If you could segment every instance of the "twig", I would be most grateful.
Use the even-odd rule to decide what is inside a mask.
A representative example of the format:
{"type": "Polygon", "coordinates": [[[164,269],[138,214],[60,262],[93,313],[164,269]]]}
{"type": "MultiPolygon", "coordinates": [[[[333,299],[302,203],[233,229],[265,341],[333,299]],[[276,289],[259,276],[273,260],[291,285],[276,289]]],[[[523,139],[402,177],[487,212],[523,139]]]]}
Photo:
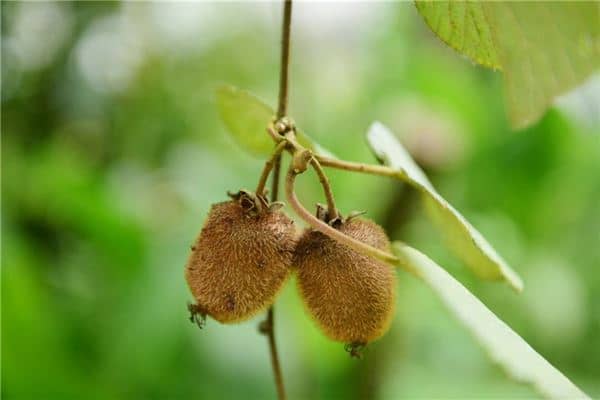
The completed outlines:
{"type": "MultiPolygon", "coordinates": [[[[274,306],[271,306],[268,310],[266,322],[266,329],[262,332],[267,336],[269,345],[271,362],[276,386],[278,398],[280,400],[285,400],[286,396],[282,373],[278,355],[277,347],[275,338],[274,323],[274,306]]],[[[271,201],[274,202],[278,200],[278,195],[280,175],[281,155],[281,151],[285,147],[285,143],[281,142],[276,149],[282,148],[273,156],[273,172],[271,186],[271,201]]]]}
{"type": "Polygon", "coordinates": [[[290,54],[290,38],[291,24],[292,2],[291,0],[285,0],[284,6],[282,26],[281,49],[280,75],[279,92],[279,97],[277,115],[278,119],[285,117],[287,115],[288,91],[288,77],[290,54]]]}
{"type": "MultiPolygon", "coordinates": [[[[282,28],[280,74],[279,92],[277,118],[280,119],[286,116],[287,112],[288,86],[288,76],[290,52],[290,38],[291,24],[292,0],[285,0],[284,4],[282,28]]],[[[286,396],[284,383],[276,345],[274,323],[274,308],[272,305],[268,311],[266,323],[266,334],[268,338],[272,366],[278,397],[279,400],[285,400],[286,396]]],[[[281,148],[273,159],[273,169],[271,193],[271,200],[277,202],[280,176],[281,152],[286,145],[279,144],[277,149],[281,148]]]]}

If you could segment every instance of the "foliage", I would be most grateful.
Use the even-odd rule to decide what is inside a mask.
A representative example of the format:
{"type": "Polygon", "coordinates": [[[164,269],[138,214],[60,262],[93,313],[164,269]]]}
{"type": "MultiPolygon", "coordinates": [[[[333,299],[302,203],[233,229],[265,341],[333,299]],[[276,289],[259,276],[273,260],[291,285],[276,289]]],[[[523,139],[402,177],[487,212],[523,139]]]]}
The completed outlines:
{"type": "Polygon", "coordinates": [[[270,122],[275,113],[273,109],[268,106],[251,94],[231,86],[221,86],[216,91],[216,103],[222,120],[226,125],[233,138],[248,151],[254,154],[263,156],[271,153],[273,146],[272,140],[266,135],[266,127],[270,122]]]}
{"type": "Polygon", "coordinates": [[[441,40],[479,64],[503,71],[508,112],[513,126],[521,128],[537,121],[551,104],[555,97],[580,84],[600,68],[600,4],[596,2],[462,2],[417,0],[416,6],[426,23],[441,40]]]}
{"type": "Polygon", "coordinates": [[[495,280],[504,280],[514,289],[519,292],[523,289],[523,284],[521,279],[506,263],[481,234],[453,207],[440,195],[439,195],[420,168],[388,129],[380,123],[375,122],[370,128],[367,135],[370,145],[377,157],[392,168],[401,172],[400,177],[419,192],[430,217],[444,233],[450,246],[458,257],[482,279],[495,280]]]}
{"type": "MultiPolygon", "coordinates": [[[[230,85],[222,85],[216,91],[216,104],[221,118],[234,140],[247,151],[256,156],[269,156],[273,150],[273,140],[266,133],[266,126],[273,120],[275,113],[274,109],[267,105],[256,96],[246,91],[230,85]]],[[[309,149],[317,150],[323,154],[332,154],[312,142],[301,130],[297,130],[297,138],[300,144],[309,149]]]]}
{"type": "Polygon", "coordinates": [[[407,270],[425,282],[442,300],[448,308],[471,332],[476,339],[487,351],[492,359],[507,371],[508,375],[518,381],[531,384],[542,394],[547,398],[562,399],[568,398],[573,399],[588,398],[584,393],[535,351],[517,334],[493,314],[490,310],[449,274],[422,253],[402,243],[395,243],[395,249],[400,259],[399,265],[407,270]]]}

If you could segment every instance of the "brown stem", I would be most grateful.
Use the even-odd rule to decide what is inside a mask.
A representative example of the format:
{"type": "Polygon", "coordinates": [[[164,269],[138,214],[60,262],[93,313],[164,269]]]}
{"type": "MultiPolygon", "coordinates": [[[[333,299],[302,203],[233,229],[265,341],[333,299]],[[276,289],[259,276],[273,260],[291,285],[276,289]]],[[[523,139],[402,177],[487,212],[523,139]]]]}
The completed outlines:
{"type": "MultiPolygon", "coordinates": [[[[270,356],[277,392],[278,400],[286,400],[286,395],[283,380],[283,376],[279,360],[275,337],[274,320],[274,305],[268,308],[267,318],[263,323],[264,328],[260,331],[267,336],[270,350],[270,356]]],[[[281,152],[285,147],[285,142],[281,142],[277,147],[272,159],[267,162],[271,164],[273,170],[271,190],[271,201],[274,202],[278,200],[278,190],[280,178],[281,152]]]]}
{"type": "Polygon", "coordinates": [[[284,5],[282,28],[281,47],[280,79],[279,88],[279,97],[277,114],[277,118],[280,119],[287,115],[288,85],[288,75],[290,55],[290,38],[291,24],[292,2],[291,0],[285,0],[284,5]]]}
{"type": "Polygon", "coordinates": [[[278,188],[279,174],[280,156],[286,145],[286,143],[282,141],[276,147],[270,159],[266,161],[260,177],[259,182],[255,191],[256,195],[263,195],[266,182],[271,171],[274,169],[274,178],[272,184],[274,187],[274,191],[272,191],[272,197],[276,198],[271,200],[276,202],[277,198],[277,192],[278,188]]]}
{"type": "Polygon", "coordinates": [[[271,187],[271,202],[277,201],[278,197],[279,185],[280,177],[281,157],[281,153],[276,155],[273,161],[273,175],[271,187]]]}
{"type": "Polygon", "coordinates": [[[348,236],[320,220],[311,214],[298,200],[294,191],[294,185],[296,174],[291,167],[286,177],[286,181],[285,190],[287,199],[290,204],[297,214],[313,228],[339,242],[353,249],[362,254],[369,256],[374,257],[383,261],[393,263],[398,261],[397,257],[348,236]]]}
{"type": "Polygon", "coordinates": [[[328,219],[333,220],[339,217],[339,214],[336,207],[334,198],[329,181],[321,166],[319,162],[316,158],[312,157],[310,163],[315,170],[319,178],[319,180],[323,188],[327,203],[328,209],[328,219]]]}
{"type": "Polygon", "coordinates": [[[328,179],[319,161],[312,152],[306,149],[297,141],[294,129],[287,132],[283,137],[276,134],[270,125],[267,130],[272,138],[277,141],[286,141],[286,146],[289,145],[289,149],[292,154],[298,154],[304,152],[308,152],[310,156],[309,162],[316,172],[325,194],[328,208],[329,219],[332,220],[339,217],[339,213],[335,204],[334,196],[328,179]]]}
{"type": "Polygon", "coordinates": [[[315,158],[319,161],[322,166],[335,168],[348,171],[365,173],[367,174],[391,177],[405,180],[408,178],[407,174],[403,171],[384,166],[359,163],[352,162],[329,158],[324,156],[315,155],[315,158]]]}
{"type": "MultiPolygon", "coordinates": [[[[283,381],[283,377],[279,360],[275,337],[274,322],[274,305],[268,308],[267,318],[261,325],[262,327],[261,332],[267,336],[269,345],[271,362],[277,391],[278,400],[285,400],[286,398],[285,389],[283,381]]],[[[285,143],[281,142],[277,147],[273,157],[265,165],[266,170],[269,163],[273,169],[271,192],[271,201],[274,202],[278,200],[278,189],[280,177],[281,152],[285,147],[285,143]]],[[[263,176],[265,173],[263,169],[263,176]]]]}
{"type": "Polygon", "coordinates": [[[265,322],[266,328],[264,333],[267,335],[270,349],[270,356],[275,378],[276,385],[278,398],[280,400],[286,400],[285,388],[283,382],[275,338],[274,331],[274,306],[272,306],[268,309],[267,318],[265,322]]]}
{"type": "MultiPolygon", "coordinates": [[[[281,58],[280,73],[279,94],[277,114],[278,120],[287,115],[288,84],[288,76],[290,52],[290,40],[291,22],[292,0],[285,0],[283,14],[281,45],[281,58]]],[[[267,329],[265,333],[268,337],[272,367],[279,400],[285,400],[286,396],[282,373],[278,355],[275,337],[274,322],[274,308],[272,305],[268,311],[266,323],[267,329]]],[[[273,175],[272,179],[271,196],[272,202],[277,201],[280,176],[281,152],[285,147],[285,141],[278,144],[276,151],[272,160],[273,175]]]]}

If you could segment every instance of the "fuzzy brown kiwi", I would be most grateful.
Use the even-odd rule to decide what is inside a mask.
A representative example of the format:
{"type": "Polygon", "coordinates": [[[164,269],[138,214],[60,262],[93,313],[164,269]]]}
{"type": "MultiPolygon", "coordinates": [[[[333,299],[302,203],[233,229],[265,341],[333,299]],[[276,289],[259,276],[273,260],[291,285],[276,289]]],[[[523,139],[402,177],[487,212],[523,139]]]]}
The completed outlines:
{"type": "Polygon", "coordinates": [[[213,205],[202,229],[194,244],[185,269],[185,277],[197,304],[190,306],[190,312],[207,315],[223,323],[231,323],[245,320],[272,304],[276,295],[289,275],[296,239],[295,227],[292,220],[279,210],[280,203],[269,204],[264,197],[245,191],[230,196],[233,200],[213,205]]]}
{"type": "MultiPolygon", "coordinates": [[[[293,265],[297,268],[298,286],[301,295],[309,312],[326,335],[333,340],[350,344],[352,349],[366,344],[382,336],[389,328],[394,311],[396,290],[395,271],[391,266],[383,262],[361,254],[350,248],[313,229],[308,229],[302,234],[297,245],[293,265]]],[[[384,251],[390,251],[390,242],[383,229],[375,223],[367,219],[354,217],[343,221],[337,221],[336,228],[347,235],[384,251]]]]}

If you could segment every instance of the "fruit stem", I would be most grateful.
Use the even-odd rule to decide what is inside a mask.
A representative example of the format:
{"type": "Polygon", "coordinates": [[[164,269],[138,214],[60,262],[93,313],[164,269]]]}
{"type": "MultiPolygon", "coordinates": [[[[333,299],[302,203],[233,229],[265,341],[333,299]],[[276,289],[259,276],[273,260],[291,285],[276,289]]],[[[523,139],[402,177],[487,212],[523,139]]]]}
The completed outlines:
{"type": "Polygon", "coordinates": [[[325,195],[327,203],[329,220],[335,219],[339,217],[339,213],[336,206],[334,196],[328,179],[318,159],[309,151],[296,141],[295,131],[293,128],[283,136],[277,135],[277,134],[271,125],[267,127],[267,131],[272,138],[280,144],[285,143],[282,150],[287,148],[292,154],[297,154],[304,151],[309,152],[310,156],[309,162],[317,174],[325,195]]]}
{"type": "MultiPolygon", "coordinates": [[[[276,147],[270,159],[266,161],[263,169],[255,192],[257,196],[264,196],[264,190],[268,177],[270,173],[275,167],[278,172],[280,162],[280,156],[286,145],[285,141],[281,141],[276,147]]],[[[278,190],[279,172],[274,173],[273,183],[274,189],[271,195],[276,198],[271,201],[276,201],[277,196],[276,191],[278,190]]]]}
{"type": "Polygon", "coordinates": [[[328,209],[328,220],[332,220],[337,219],[339,215],[329,181],[320,164],[318,160],[313,156],[310,161],[311,166],[313,167],[319,178],[319,180],[323,188],[327,203],[328,209]]]}
{"type": "Polygon", "coordinates": [[[378,249],[360,241],[350,237],[339,231],[315,217],[300,203],[296,196],[294,189],[295,178],[297,174],[291,167],[286,177],[286,182],[285,189],[287,200],[298,215],[313,228],[318,231],[345,245],[362,254],[376,258],[386,262],[393,263],[398,261],[398,258],[384,251],[378,249]]]}
{"type": "Polygon", "coordinates": [[[281,158],[281,154],[279,154],[274,157],[273,164],[273,172],[271,184],[271,202],[277,201],[278,197],[279,186],[280,176],[281,158]]]}

